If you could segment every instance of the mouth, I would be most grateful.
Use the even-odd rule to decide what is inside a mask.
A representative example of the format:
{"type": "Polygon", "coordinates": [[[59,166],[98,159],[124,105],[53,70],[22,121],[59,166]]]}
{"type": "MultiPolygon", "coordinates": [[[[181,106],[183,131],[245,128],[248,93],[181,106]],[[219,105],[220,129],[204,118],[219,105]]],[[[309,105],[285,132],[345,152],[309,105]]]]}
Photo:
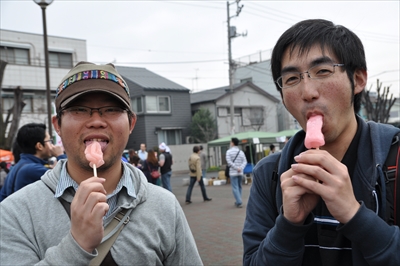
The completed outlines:
{"type": "Polygon", "coordinates": [[[93,138],[91,139],[86,139],[84,142],[86,146],[87,146],[94,142],[95,141],[99,143],[101,147],[101,149],[104,153],[104,151],[109,142],[108,140],[99,138],[93,138]]]}
{"type": "Polygon", "coordinates": [[[309,114],[308,112],[306,116],[307,122],[311,117],[316,116],[322,116],[324,119],[324,115],[322,113],[318,112],[309,112],[309,114]]]}

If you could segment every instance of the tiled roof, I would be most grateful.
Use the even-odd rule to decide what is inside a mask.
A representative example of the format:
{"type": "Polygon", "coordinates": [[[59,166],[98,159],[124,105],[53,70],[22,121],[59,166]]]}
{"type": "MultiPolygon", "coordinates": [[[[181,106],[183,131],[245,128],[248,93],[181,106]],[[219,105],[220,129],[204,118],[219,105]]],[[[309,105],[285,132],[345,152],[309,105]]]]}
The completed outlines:
{"type": "Polygon", "coordinates": [[[188,89],[174,82],[156,74],[150,71],[145,68],[131,67],[120,66],[116,66],[117,71],[126,79],[128,79],[133,82],[137,84],[145,89],[154,89],[173,90],[177,90],[188,91],[188,89]]]}

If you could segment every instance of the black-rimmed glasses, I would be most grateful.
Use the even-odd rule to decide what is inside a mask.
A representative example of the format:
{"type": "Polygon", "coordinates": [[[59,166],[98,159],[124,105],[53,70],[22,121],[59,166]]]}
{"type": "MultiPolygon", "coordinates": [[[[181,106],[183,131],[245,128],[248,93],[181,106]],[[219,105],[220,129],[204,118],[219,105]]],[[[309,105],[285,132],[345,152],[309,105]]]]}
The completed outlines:
{"type": "Polygon", "coordinates": [[[44,142],[49,142],[50,144],[54,144],[53,140],[51,139],[47,140],[44,140],[44,142]]]}
{"type": "Polygon", "coordinates": [[[106,119],[115,119],[117,118],[124,113],[128,111],[127,110],[123,108],[114,106],[107,106],[98,108],[94,108],[83,106],[71,106],[61,110],[60,112],[66,112],[76,119],[82,120],[89,119],[92,115],[94,111],[98,112],[100,116],[106,119]]]}

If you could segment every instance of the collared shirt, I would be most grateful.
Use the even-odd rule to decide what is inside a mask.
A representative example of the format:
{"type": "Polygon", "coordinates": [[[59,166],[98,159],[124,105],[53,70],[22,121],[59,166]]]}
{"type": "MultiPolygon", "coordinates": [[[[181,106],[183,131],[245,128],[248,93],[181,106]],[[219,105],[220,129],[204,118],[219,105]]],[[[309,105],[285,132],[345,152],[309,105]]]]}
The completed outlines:
{"type": "MultiPolygon", "coordinates": [[[[122,187],[125,187],[129,196],[136,198],[136,194],[132,180],[129,176],[129,172],[127,168],[124,163],[122,163],[123,169],[123,173],[121,178],[117,185],[116,189],[112,193],[107,195],[107,202],[109,205],[109,209],[103,219],[107,218],[115,209],[117,206],[118,193],[121,191],[122,187]]],[[[79,187],[79,184],[71,178],[67,171],[66,167],[66,163],[62,166],[60,178],[56,188],[55,197],[57,198],[61,197],[65,190],[70,187],[74,187],[75,193],[79,187]]]]}
{"type": "Polygon", "coordinates": [[[145,151],[139,150],[138,153],[139,158],[143,161],[147,159],[148,154],[147,151],[145,151]]]}

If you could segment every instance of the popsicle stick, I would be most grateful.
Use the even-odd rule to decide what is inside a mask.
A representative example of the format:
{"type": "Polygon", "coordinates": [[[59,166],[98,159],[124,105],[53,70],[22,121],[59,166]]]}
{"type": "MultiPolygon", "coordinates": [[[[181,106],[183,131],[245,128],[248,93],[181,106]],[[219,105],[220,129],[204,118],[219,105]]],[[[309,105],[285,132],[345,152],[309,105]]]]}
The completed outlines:
{"type": "Polygon", "coordinates": [[[93,164],[93,172],[95,177],[97,177],[97,169],[95,164],[93,164]]]}

